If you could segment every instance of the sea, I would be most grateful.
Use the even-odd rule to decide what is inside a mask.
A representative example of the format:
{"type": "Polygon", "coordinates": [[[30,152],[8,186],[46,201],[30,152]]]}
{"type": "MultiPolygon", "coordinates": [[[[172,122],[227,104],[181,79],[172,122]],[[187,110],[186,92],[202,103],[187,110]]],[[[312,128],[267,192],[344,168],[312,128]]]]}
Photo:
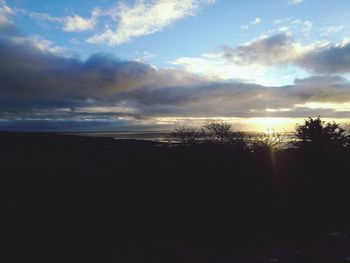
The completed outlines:
{"type": "MultiPolygon", "coordinates": [[[[66,134],[82,136],[93,137],[104,137],[113,138],[117,140],[140,140],[160,142],[171,142],[176,143],[176,141],[172,141],[169,136],[172,131],[168,130],[169,131],[115,131],[93,132],[84,132],[64,133],[66,134]]],[[[262,140],[263,141],[272,143],[280,141],[282,148],[286,148],[290,147],[291,142],[295,141],[293,134],[288,132],[286,133],[277,133],[274,135],[269,135],[265,133],[257,132],[243,132],[247,137],[247,141],[248,143],[258,138],[262,135],[264,135],[262,140]],[[279,139],[275,135],[283,136],[279,139]]]]}
{"type": "Polygon", "coordinates": [[[120,140],[131,140],[129,139],[136,140],[158,141],[166,141],[167,136],[168,136],[171,131],[114,131],[110,132],[86,132],[66,133],[67,134],[72,134],[81,136],[94,137],[105,137],[114,138],[120,140]]]}

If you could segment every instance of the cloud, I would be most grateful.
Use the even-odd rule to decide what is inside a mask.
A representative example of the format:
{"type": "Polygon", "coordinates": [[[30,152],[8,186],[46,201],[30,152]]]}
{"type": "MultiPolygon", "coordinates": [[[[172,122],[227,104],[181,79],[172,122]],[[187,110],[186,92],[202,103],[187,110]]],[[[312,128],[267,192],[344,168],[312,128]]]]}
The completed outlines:
{"type": "Polygon", "coordinates": [[[311,51],[299,58],[296,62],[299,66],[317,73],[327,74],[331,74],[350,73],[350,42],[345,39],[342,43],[337,44],[333,45],[328,45],[324,47],[318,48],[311,51]]]}
{"type": "Polygon", "coordinates": [[[69,32],[85,31],[88,30],[93,29],[97,23],[97,19],[101,12],[99,9],[95,8],[92,12],[91,18],[84,18],[78,15],[68,16],[64,18],[64,23],[63,30],[69,32]]]}
{"type": "Polygon", "coordinates": [[[80,62],[77,58],[66,58],[45,52],[41,49],[29,47],[25,49],[21,43],[1,43],[1,79],[4,93],[2,99],[6,101],[13,99],[20,99],[25,101],[29,98],[33,99],[38,98],[43,101],[51,101],[54,105],[56,100],[63,102],[69,101],[81,103],[99,99],[101,96],[107,98],[119,90],[124,89],[132,89],[140,85],[145,75],[150,74],[154,71],[152,68],[143,64],[134,62],[123,62],[116,59],[109,58],[102,54],[93,56],[84,62],[80,62]],[[11,51],[13,55],[10,57],[5,53],[11,51]],[[14,78],[13,75],[20,75],[22,78],[14,78]],[[16,53],[16,49],[21,49],[17,52],[16,53]]]}
{"type": "Polygon", "coordinates": [[[269,34],[272,34],[278,32],[283,32],[287,33],[292,34],[295,36],[299,35],[303,36],[303,38],[307,37],[311,30],[314,29],[314,23],[311,21],[298,18],[296,19],[289,18],[286,18],[282,19],[277,19],[273,21],[273,26],[276,27],[269,30],[269,34]]]}
{"type": "Polygon", "coordinates": [[[305,1],[303,0],[289,0],[288,3],[294,5],[299,4],[305,1]]]}
{"type": "Polygon", "coordinates": [[[104,17],[106,22],[104,32],[96,33],[86,41],[90,43],[103,43],[111,45],[118,45],[130,41],[134,38],[155,33],[160,31],[177,21],[189,16],[195,15],[204,6],[213,4],[216,0],[181,0],[177,1],[161,0],[137,0],[133,5],[129,5],[125,2],[119,2],[116,7],[108,9],[100,9],[95,7],[92,11],[90,17],[83,17],[76,14],[60,17],[51,15],[47,13],[35,12],[22,9],[19,11],[35,20],[59,24],[62,30],[68,32],[75,32],[91,30],[95,28],[98,22],[98,17],[104,17]],[[115,24],[115,27],[111,27],[111,24],[115,24]]]}
{"type": "Polygon", "coordinates": [[[122,2],[114,9],[107,12],[110,15],[114,21],[118,21],[118,26],[114,29],[109,28],[100,34],[96,34],[88,39],[88,42],[93,43],[106,43],[110,45],[118,45],[130,41],[134,38],[155,33],[160,31],[179,20],[189,16],[195,15],[202,6],[214,3],[214,0],[181,0],[177,1],[161,0],[152,0],[150,1],[138,1],[132,6],[127,5],[126,3],[122,2]]]}
{"type": "Polygon", "coordinates": [[[68,32],[77,32],[91,30],[96,26],[98,17],[101,15],[101,10],[95,7],[91,13],[91,18],[85,18],[76,14],[68,16],[61,17],[53,16],[47,13],[36,12],[24,10],[21,10],[21,12],[27,15],[31,18],[36,20],[41,21],[60,24],[62,30],[68,32]]]}
{"type": "Polygon", "coordinates": [[[0,26],[10,24],[13,22],[10,20],[10,16],[15,14],[15,11],[12,9],[7,5],[5,0],[1,0],[0,3],[0,26]]]}
{"type": "Polygon", "coordinates": [[[257,17],[254,21],[251,22],[251,24],[257,24],[261,23],[261,18],[257,17]]]}
{"type": "Polygon", "coordinates": [[[237,47],[223,46],[212,52],[204,54],[198,57],[180,57],[171,62],[171,64],[193,73],[219,79],[238,79],[245,82],[252,82],[267,85],[271,85],[284,78],[288,76],[288,68],[294,68],[294,77],[297,70],[301,71],[305,70],[309,73],[323,74],[325,75],[350,73],[350,40],[346,38],[341,43],[335,43],[316,41],[310,43],[302,44],[294,39],[293,35],[283,32],[275,34],[260,37],[237,47]],[[285,71],[286,75],[281,75],[285,71]]]}
{"type": "Polygon", "coordinates": [[[350,101],[349,90],[349,81],[343,77],[335,75],[329,76],[320,75],[316,75],[303,79],[296,79],[294,89],[288,94],[293,96],[297,96],[303,100],[310,102],[325,102],[342,103],[350,101]]]}
{"type": "Polygon", "coordinates": [[[279,33],[273,35],[260,37],[237,47],[222,46],[210,53],[204,54],[199,57],[180,57],[171,62],[171,64],[193,73],[218,79],[230,80],[234,79],[246,82],[251,82],[266,85],[281,85],[280,82],[284,83],[293,81],[291,75],[295,75],[295,60],[315,48],[315,44],[306,45],[302,45],[296,42],[294,38],[289,33],[279,33]]]}
{"type": "Polygon", "coordinates": [[[27,37],[19,35],[16,35],[9,38],[10,39],[12,43],[17,44],[26,45],[41,51],[41,52],[46,53],[59,55],[64,56],[68,56],[67,53],[67,49],[62,47],[57,46],[51,41],[39,36],[35,36],[27,37]]]}
{"type": "MultiPolygon", "coordinates": [[[[259,65],[267,67],[293,65],[317,74],[341,74],[350,72],[350,42],[348,38],[344,38],[343,42],[337,43],[332,43],[323,41],[316,41],[306,44],[302,44],[294,39],[292,34],[284,32],[260,37],[243,45],[236,47],[222,47],[221,50],[224,57],[234,65],[248,66],[259,65]]],[[[292,20],[291,24],[300,24],[304,25],[308,21],[292,20]]],[[[342,30],[342,27],[330,27],[327,32],[342,30]]]]}
{"type": "Polygon", "coordinates": [[[303,32],[307,32],[311,30],[313,27],[313,23],[310,21],[308,20],[296,19],[289,22],[293,25],[300,25],[302,27],[301,31],[303,32]]]}
{"type": "MultiPolygon", "coordinates": [[[[195,117],[199,118],[218,117],[252,118],[257,117],[297,117],[302,118],[306,116],[316,116],[321,113],[324,116],[337,116],[341,110],[344,110],[344,103],[350,105],[350,82],[339,76],[328,77],[320,76],[303,79],[297,79],[293,85],[285,86],[268,87],[256,84],[242,83],[237,81],[225,82],[221,82],[209,81],[200,85],[193,85],[183,89],[179,87],[150,89],[143,88],[130,91],[123,95],[129,101],[133,101],[139,112],[142,116],[155,117],[195,117]],[[325,105],[333,105],[330,107],[325,107],[325,105]],[[318,107],[311,107],[316,104],[318,107]]],[[[350,106],[347,110],[350,114],[350,106]]]]}
{"type": "Polygon", "coordinates": [[[0,90],[0,105],[4,106],[16,101],[16,106],[30,104],[38,106],[42,103],[45,107],[49,105],[55,106],[60,105],[88,104],[92,102],[105,103],[119,101],[118,92],[131,90],[147,86],[154,88],[161,86],[171,87],[173,85],[184,87],[200,82],[199,78],[180,71],[156,70],[151,66],[143,63],[132,61],[122,61],[108,54],[97,54],[90,56],[87,60],[82,61],[75,57],[62,56],[49,42],[42,42],[18,35],[0,39],[0,78],[2,84],[0,90]]]}
{"type": "Polygon", "coordinates": [[[326,37],[332,34],[341,32],[344,28],[343,24],[338,26],[331,26],[323,28],[320,31],[322,32],[321,35],[322,36],[326,37]]]}
{"type": "Polygon", "coordinates": [[[31,18],[39,21],[52,22],[60,23],[64,23],[65,19],[62,17],[56,17],[51,15],[47,13],[35,12],[33,11],[21,10],[21,12],[27,15],[31,18]]]}
{"type": "Polygon", "coordinates": [[[64,25],[63,30],[68,32],[83,31],[91,29],[95,26],[96,22],[94,19],[85,19],[79,16],[76,15],[72,16],[68,16],[64,25]]]}
{"type": "Polygon", "coordinates": [[[240,46],[236,48],[228,48],[225,50],[224,57],[227,59],[239,64],[272,64],[283,63],[291,60],[295,58],[298,54],[299,50],[294,40],[290,35],[284,33],[281,33],[270,36],[264,36],[240,46]]]}
{"type": "Polygon", "coordinates": [[[214,53],[205,54],[199,57],[181,57],[174,60],[169,63],[186,71],[214,80],[239,80],[245,82],[250,82],[263,84],[267,85],[271,84],[271,79],[266,77],[266,68],[259,65],[239,65],[232,62],[226,59],[223,52],[218,52],[214,53]],[[251,74],[252,71],[255,74],[251,74]]]}
{"type": "Polygon", "coordinates": [[[262,20],[260,19],[262,18],[256,17],[258,18],[254,18],[256,19],[252,21],[248,24],[245,24],[240,27],[242,31],[243,30],[248,30],[251,26],[255,25],[260,24],[262,20]]]}
{"type": "Polygon", "coordinates": [[[148,61],[148,60],[156,57],[156,55],[150,52],[146,51],[141,52],[137,51],[136,53],[135,51],[135,59],[133,60],[140,62],[144,62],[148,61]]]}
{"type": "Polygon", "coordinates": [[[82,125],[83,129],[93,129],[88,123],[96,125],[96,129],[104,127],[117,127],[115,125],[152,127],[182,119],[232,118],[281,117],[300,117],[320,115],[327,117],[343,116],[350,113],[350,82],[341,76],[316,76],[297,80],[290,86],[267,86],[232,80],[227,81],[217,80],[175,69],[156,69],[148,64],[132,61],[123,61],[108,54],[96,54],[83,61],[75,57],[69,57],[44,49],[28,40],[16,41],[12,35],[0,37],[0,128],[28,127],[29,122],[38,128],[65,129],[82,125]]]}

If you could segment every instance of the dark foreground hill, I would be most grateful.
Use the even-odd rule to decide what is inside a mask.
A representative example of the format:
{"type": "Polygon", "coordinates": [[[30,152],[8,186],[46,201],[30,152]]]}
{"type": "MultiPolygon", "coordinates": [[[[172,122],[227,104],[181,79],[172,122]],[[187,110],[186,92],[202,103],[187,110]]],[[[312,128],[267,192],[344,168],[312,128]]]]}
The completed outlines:
{"type": "Polygon", "coordinates": [[[348,150],[315,150],[289,149],[278,152],[271,152],[267,149],[252,151],[215,145],[177,146],[144,141],[120,140],[37,133],[0,133],[1,192],[4,203],[1,214],[4,220],[2,224],[4,245],[1,257],[7,257],[6,262],[32,261],[37,262],[343,262],[350,261],[350,240],[349,181],[349,168],[350,154],[348,150]]]}

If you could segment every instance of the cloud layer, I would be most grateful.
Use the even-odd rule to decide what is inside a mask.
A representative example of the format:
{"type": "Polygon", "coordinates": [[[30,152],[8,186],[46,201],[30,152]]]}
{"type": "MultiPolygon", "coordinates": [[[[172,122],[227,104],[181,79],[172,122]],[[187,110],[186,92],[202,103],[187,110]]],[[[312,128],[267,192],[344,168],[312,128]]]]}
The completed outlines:
{"type": "Polygon", "coordinates": [[[193,73],[214,78],[226,80],[239,79],[244,82],[265,83],[269,83],[269,79],[282,79],[283,69],[293,67],[294,71],[305,70],[309,75],[314,74],[330,75],[335,74],[346,74],[350,73],[350,41],[346,38],[339,43],[334,43],[322,41],[316,41],[305,44],[297,41],[290,32],[280,32],[274,34],[264,35],[237,47],[223,46],[210,53],[206,53],[199,57],[180,57],[170,63],[193,73]],[[279,72],[280,76],[276,76],[279,72]]]}
{"type": "MultiPolygon", "coordinates": [[[[302,79],[296,79],[293,85],[283,86],[266,86],[235,81],[220,81],[173,69],[158,69],[143,63],[132,61],[122,61],[107,54],[96,54],[83,61],[74,57],[67,57],[24,41],[16,41],[20,36],[0,37],[0,120],[2,124],[6,123],[54,121],[61,125],[70,121],[78,123],[85,121],[106,125],[110,123],[154,125],[170,118],[189,118],[232,117],[238,118],[269,117],[302,117],[320,114],[327,117],[343,117],[350,113],[350,83],[345,77],[331,75],[318,75],[302,79]]],[[[281,63],[280,57],[288,58],[315,71],[324,71],[333,63],[334,53],[344,55],[350,50],[347,44],[335,47],[308,51],[296,60],[294,56],[283,56],[284,52],[290,52],[294,42],[287,36],[279,35],[269,39],[264,38],[233,50],[227,50],[240,58],[240,63],[281,63]],[[326,61],[328,51],[332,54],[331,61],[326,61]],[[317,65],[320,60],[324,61],[322,68],[317,65]]],[[[333,73],[347,71],[346,63],[337,62],[337,66],[331,68],[333,73]]],[[[233,59],[226,54],[225,59],[233,59]]]]}
{"type": "MultiPolygon", "coordinates": [[[[341,41],[325,41],[333,34],[347,31],[347,26],[328,26],[317,29],[311,21],[293,18],[285,18],[273,21],[273,28],[248,42],[234,46],[224,45],[197,57],[179,57],[170,62],[171,68],[158,68],[138,60],[122,60],[112,54],[96,53],[81,59],[46,38],[35,35],[22,35],[11,20],[16,21],[15,14],[25,14],[39,21],[49,22],[66,32],[92,31],[94,35],[88,39],[90,43],[102,43],[112,45],[124,44],[138,37],[158,32],[180,20],[197,14],[204,6],[212,4],[215,0],[183,0],[179,1],[159,0],[139,0],[129,4],[121,2],[111,9],[92,8],[91,14],[80,16],[75,14],[55,16],[49,14],[10,8],[4,0],[0,0],[0,131],[4,127],[26,127],[31,124],[35,127],[43,127],[44,122],[53,128],[81,127],[92,130],[93,125],[107,127],[128,127],[132,126],[155,127],[159,125],[181,123],[185,120],[198,120],[220,118],[301,118],[318,115],[333,118],[349,117],[350,111],[350,41],[346,37],[341,41]],[[320,38],[307,38],[316,31],[320,38]]],[[[242,27],[243,31],[260,23],[263,29],[267,19],[263,16],[265,21],[258,17],[242,27]]],[[[149,53],[138,51],[141,56],[153,56],[149,53]]],[[[124,46],[108,50],[123,50],[124,46]]],[[[248,36],[251,31],[241,32],[248,36]]],[[[85,32],[83,38],[92,33],[85,32]]],[[[290,1],[296,4],[303,1],[290,1]]]]}

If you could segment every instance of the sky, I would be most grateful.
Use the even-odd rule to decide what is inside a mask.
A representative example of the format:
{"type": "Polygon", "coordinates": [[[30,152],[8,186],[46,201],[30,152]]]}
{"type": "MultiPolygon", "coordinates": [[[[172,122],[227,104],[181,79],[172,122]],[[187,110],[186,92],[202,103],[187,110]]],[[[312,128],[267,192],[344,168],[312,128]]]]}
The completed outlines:
{"type": "Polygon", "coordinates": [[[0,130],[61,131],[163,130],[181,126],[196,126],[211,121],[229,121],[235,129],[263,131],[269,129],[280,131],[293,129],[296,123],[307,117],[320,116],[326,120],[347,122],[350,115],[350,11],[350,1],[346,0],[123,0],[62,0],[58,1],[34,0],[0,0],[0,130]]]}

